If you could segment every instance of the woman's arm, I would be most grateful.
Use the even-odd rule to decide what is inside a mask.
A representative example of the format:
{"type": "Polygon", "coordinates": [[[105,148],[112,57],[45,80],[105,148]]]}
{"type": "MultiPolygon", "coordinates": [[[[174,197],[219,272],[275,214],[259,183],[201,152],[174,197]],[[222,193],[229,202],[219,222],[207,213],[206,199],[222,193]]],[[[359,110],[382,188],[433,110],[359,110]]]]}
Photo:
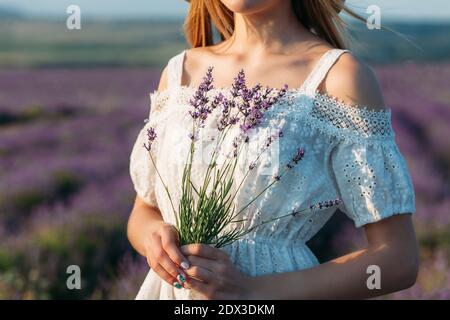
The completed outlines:
{"type": "MultiPolygon", "coordinates": [[[[183,285],[187,277],[182,268],[188,268],[188,262],[178,248],[178,233],[172,225],[164,222],[161,213],[157,207],[150,206],[146,203],[137,195],[135,202],[129,218],[127,229],[127,236],[132,246],[142,255],[146,257],[149,265],[159,276],[171,285],[175,283],[183,285]]],[[[158,92],[166,88],[167,66],[162,73],[158,88],[158,92]]]]}
{"type": "Polygon", "coordinates": [[[250,284],[253,288],[250,298],[255,299],[365,299],[405,289],[413,285],[416,279],[418,270],[418,249],[415,234],[410,215],[397,215],[379,222],[367,225],[365,229],[368,240],[367,248],[346,255],[312,268],[299,271],[256,277],[250,280],[250,284]],[[369,289],[367,282],[372,273],[368,273],[368,268],[371,264],[380,268],[380,289],[369,289]]]}
{"type": "MultiPolygon", "coordinates": [[[[127,235],[131,244],[141,255],[146,256],[146,252],[145,245],[147,236],[150,228],[158,223],[164,221],[158,209],[147,205],[139,196],[136,196],[135,202],[129,218],[127,229],[127,235]]],[[[158,91],[166,90],[167,86],[167,66],[162,71],[158,87],[158,91]]]]}
{"type": "Polygon", "coordinates": [[[149,206],[137,195],[135,203],[128,222],[127,232],[128,238],[133,247],[142,255],[146,257],[149,265],[161,278],[171,285],[178,282],[182,287],[187,278],[186,273],[182,270],[189,266],[188,260],[184,256],[179,249],[179,244],[178,233],[172,225],[164,222],[162,217],[158,208],[149,206]]]}
{"type": "MultiPolygon", "coordinates": [[[[224,251],[202,244],[193,244],[182,246],[181,251],[186,255],[192,266],[186,271],[190,278],[189,287],[201,293],[205,299],[316,299],[365,299],[405,289],[413,285],[417,276],[418,268],[418,249],[410,214],[402,214],[393,216],[372,224],[365,225],[368,242],[367,248],[346,255],[326,263],[307,269],[297,271],[252,277],[245,275],[238,271],[224,251]],[[372,286],[368,286],[368,280],[372,273],[368,273],[368,266],[377,266],[380,271],[380,287],[370,290],[372,286]]],[[[266,262],[260,261],[261,265],[266,262]]]]}
{"type": "MultiPolygon", "coordinates": [[[[188,257],[193,267],[187,273],[193,278],[190,284],[195,290],[199,291],[208,299],[320,299],[369,298],[404,289],[414,284],[418,270],[418,248],[410,214],[399,214],[365,226],[368,243],[366,248],[309,269],[254,277],[248,277],[237,271],[228,258],[217,249],[196,244],[181,247],[182,252],[188,257]],[[368,271],[368,266],[377,266],[380,271],[380,289],[370,290],[367,283],[371,275],[368,271]]],[[[373,106],[373,109],[384,109],[384,100],[376,78],[370,68],[356,60],[352,55],[344,54],[322,84],[322,90],[352,106],[373,106]]]]}
{"type": "Polygon", "coordinates": [[[130,242],[133,247],[137,252],[143,256],[147,256],[146,244],[148,236],[153,228],[163,222],[164,222],[160,212],[158,208],[149,206],[138,196],[136,196],[135,202],[128,221],[127,230],[127,235],[130,242]]]}
{"type": "MultiPolygon", "coordinates": [[[[418,270],[418,249],[415,234],[410,215],[399,215],[375,223],[366,225],[365,230],[368,241],[368,247],[341,257],[311,269],[298,272],[277,275],[273,277],[258,279],[256,286],[269,289],[279,298],[368,298],[407,288],[415,282],[418,270]],[[381,273],[381,290],[369,290],[366,283],[369,276],[366,269],[371,265],[379,266],[381,273]]],[[[323,84],[323,90],[331,95],[339,98],[350,105],[359,106],[371,106],[375,109],[384,108],[384,99],[377,80],[372,70],[353,56],[345,53],[332,69],[323,84]]],[[[259,292],[268,292],[262,288],[259,292]]]]}

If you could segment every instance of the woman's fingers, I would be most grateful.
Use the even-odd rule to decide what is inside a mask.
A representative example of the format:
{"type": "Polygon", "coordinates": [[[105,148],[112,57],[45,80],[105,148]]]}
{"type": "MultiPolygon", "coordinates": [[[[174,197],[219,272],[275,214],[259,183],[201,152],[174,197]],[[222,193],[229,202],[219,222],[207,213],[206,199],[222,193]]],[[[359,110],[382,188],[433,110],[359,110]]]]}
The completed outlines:
{"type": "Polygon", "coordinates": [[[199,292],[204,295],[208,293],[209,288],[208,285],[201,281],[191,278],[189,284],[189,289],[191,289],[199,292]]]}
{"type": "Polygon", "coordinates": [[[151,267],[165,280],[170,284],[173,285],[174,282],[178,282],[181,284],[186,281],[186,273],[182,271],[175,262],[169,257],[164,248],[161,239],[154,239],[159,236],[155,236],[152,242],[152,246],[149,251],[150,253],[148,254],[151,261],[151,267]],[[167,274],[171,275],[169,280],[167,274]],[[164,272],[160,271],[164,269],[164,272]]]}
{"type": "Polygon", "coordinates": [[[199,243],[195,244],[190,244],[182,246],[180,249],[183,254],[187,256],[190,255],[201,256],[205,258],[217,260],[215,259],[224,259],[228,258],[228,255],[223,251],[217,248],[212,247],[208,245],[202,244],[197,244],[199,243]]]}
{"type": "Polygon", "coordinates": [[[164,280],[171,285],[178,281],[162,267],[156,260],[156,259],[149,255],[147,258],[148,263],[154,272],[160,277],[164,280]]]}
{"type": "Polygon", "coordinates": [[[185,272],[182,271],[178,266],[168,255],[163,247],[161,247],[158,251],[156,257],[157,262],[170,274],[174,277],[177,278],[179,274],[185,276],[185,272]]]}
{"type": "Polygon", "coordinates": [[[214,260],[205,258],[198,256],[190,255],[187,257],[189,261],[191,266],[197,266],[205,269],[213,273],[218,272],[216,271],[220,270],[220,265],[224,264],[223,263],[223,262],[219,260],[214,260]]]}
{"type": "Polygon", "coordinates": [[[191,279],[190,286],[189,288],[203,295],[203,298],[207,300],[217,300],[224,299],[223,293],[215,286],[210,284],[203,283],[202,281],[194,280],[196,279],[191,279]]]}
{"type": "Polygon", "coordinates": [[[192,278],[199,280],[203,282],[210,283],[214,282],[215,277],[213,273],[209,270],[205,268],[193,265],[186,271],[190,279],[190,283],[191,283],[193,279],[192,278]]]}
{"type": "MultiPolygon", "coordinates": [[[[177,245],[177,241],[178,241],[176,233],[173,230],[172,232],[168,232],[162,233],[161,238],[162,248],[163,246],[164,250],[173,262],[180,266],[184,269],[188,269],[189,267],[189,262],[181,252],[178,246],[177,245]]],[[[176,229],[171,228],[174,230],[176,229]]]]}

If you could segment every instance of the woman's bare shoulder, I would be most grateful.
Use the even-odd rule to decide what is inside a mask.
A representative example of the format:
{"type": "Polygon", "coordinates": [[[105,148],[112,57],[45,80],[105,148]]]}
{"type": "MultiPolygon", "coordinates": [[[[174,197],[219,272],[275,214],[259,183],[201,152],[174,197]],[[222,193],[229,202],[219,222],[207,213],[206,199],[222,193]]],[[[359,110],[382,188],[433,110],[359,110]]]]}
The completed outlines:
{"type": "Polygon", "coordinates": [[[335,97],[349,105],[355,106],[364,106],[369,107],[374,110],[381,110],[386,108],[382,92],[377,78],[374,72],[369,66],[354,55],[350,53],[344,53],[330,70],[322,85],[321,91],[331,96],[335,97]]]}
{"type": "MultiPolygon", "coordinates": [[[[183,77],[187,70],[194,70],[199,67],[201,62],[204,57],[204,54],[210,50],[208,48],[200,47],[198,48],[191,48],[185,50],[185,57],[183,65],[184,70],[183,71],[183,77]]],[[[159,82],[158,87],[158,91],[165,91],[168,87],[168,64],[166,64],[161,73],[159,82]]]]}
{"type": "Polygon", "coordinates": [[[161,73],[160,79],[159,82],[157,91],[161,92],[162,91],[166,90],[168,86],[167,81],[168,75],[167,77],[168,70],[167,72],[168,66],[166,65],[163,69],[161,73]]]}
{"type": "Polygon", "coordinates": [[[202,63],[205,59],[209,59],[217,56],[217,49],[218,45],[214,45],[210,46],[202,47],[190,48],[185,50],[186,53],[185,60],[186,65],[189,66],[194,67],[202,64],[202,63]]]}
{"type": "Polygon", "coordinates": [[[183,67],[183,72],[182,83],[186,83],[190,84],[192,81],[192,79],[198,79],[202,77],[208,65],[216,65],[218,60],[220,62],[219,56],[216,50],[217,45],[211,45],[213,46],[191,48],[185,50],[185,57],[183,67]]]}

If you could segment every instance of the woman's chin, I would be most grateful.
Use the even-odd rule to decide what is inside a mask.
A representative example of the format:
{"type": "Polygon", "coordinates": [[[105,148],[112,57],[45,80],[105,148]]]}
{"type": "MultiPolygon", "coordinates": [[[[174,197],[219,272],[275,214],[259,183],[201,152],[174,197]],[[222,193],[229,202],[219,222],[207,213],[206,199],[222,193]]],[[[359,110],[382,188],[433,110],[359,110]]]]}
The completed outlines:
{"type": "Polygon", "coordinates": [[[246,15],[253,14],[267,10],[278,4],[281,0],[221,0],[222,3],[230,10],[235,13],[246,15]]]}

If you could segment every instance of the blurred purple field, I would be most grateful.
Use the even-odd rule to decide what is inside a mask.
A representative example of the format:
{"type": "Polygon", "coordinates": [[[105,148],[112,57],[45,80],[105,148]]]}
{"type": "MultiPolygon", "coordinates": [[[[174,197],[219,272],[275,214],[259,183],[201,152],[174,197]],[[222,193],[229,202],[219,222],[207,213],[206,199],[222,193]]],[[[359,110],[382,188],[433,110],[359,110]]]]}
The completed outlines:
{"type": "MultiPolygon", "coordinates": [[[[126,239],[126,224],[134,199],[134,193],[128,173],[129,157],[132,145],[149,111],[148,93],[156,87],[160,70],[148,69],[105,69],[79,70],[47,69],[43,70],[4,70],[0,72],[0,299],[129,299],[134,297],[147,271],[145,260],[134,253],[126,239]],[[80,265],[82,272],[82,290],[68,290],[66,286],[66,268],[70,265],[80,265]]],[[[375,68],[380,78],[388,105],[392,108],[396,139],[408,163],[416,190],[417,212],[414,218],[421,247],[421,270],[416,285],[410,289],[386,297],[392,299],[450,299],[450,90],[450,64],[430,65],[405,64],[375,68]]],[[[364,245],[362,230],[355,230],[347,220],[336,229],[331,243],[333,255],[337,255],[364,245]]]]}

